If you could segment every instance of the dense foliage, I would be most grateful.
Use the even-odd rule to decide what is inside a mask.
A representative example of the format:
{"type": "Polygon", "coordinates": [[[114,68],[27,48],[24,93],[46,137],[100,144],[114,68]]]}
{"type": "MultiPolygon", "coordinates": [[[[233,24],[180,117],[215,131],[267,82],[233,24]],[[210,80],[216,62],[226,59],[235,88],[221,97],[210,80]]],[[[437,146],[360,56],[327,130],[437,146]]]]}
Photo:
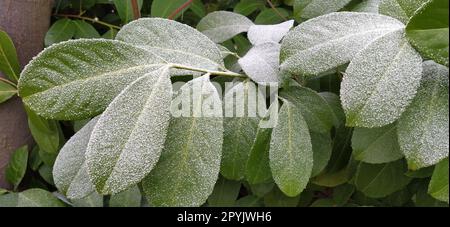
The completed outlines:
{"type": "MultiPolygon", "coordinates": [[[[0,206],[319,206],[448,206],[449,132],[448,97],[448,0],[291,0],[145,1],[137,1],[142,18],[136,20],[131,1],[85,0],[60,0],[55,3],[54,21],[45,38],[46,48],[20,72],[13,45],[6,33],[0,32],[0,69],[9,79],[0,81],[0,103],[18,94],[26,105],[30,129],[37,144],[29,154],[25,146],[15,151],[7,170],[7,178],[14,187],[13,191],[0,190],[0,206]],[[227,101],[240,99],[244,110],[240,116],[229,116],[227,101]],[[198,97],[186,106],[182,97],[198,97]],[[187,114],[173,115],[187,107],[187,114]],[[274,115],[277,124],[267,126],[274,115]],[[263,86],[265,92],[252,89],[263,86]]],[[[238,102],[231,105],[231,113],[238,106],[238,102]]]]}

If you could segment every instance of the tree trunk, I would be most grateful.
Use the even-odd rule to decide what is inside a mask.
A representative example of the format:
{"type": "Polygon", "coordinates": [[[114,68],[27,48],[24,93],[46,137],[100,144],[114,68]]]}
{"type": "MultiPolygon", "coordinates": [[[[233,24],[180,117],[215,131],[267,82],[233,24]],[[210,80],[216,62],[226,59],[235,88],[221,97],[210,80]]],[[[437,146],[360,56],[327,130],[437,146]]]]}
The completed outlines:
{"type": "MultiPolygon", "coordinates": [[[[44,38],[50,24],[51,10],[53,4],[53,0],[0,0],[0,29],[4,31],[10,35],[18,52],[18,56],[22,67],[28,63],[32,57],[38,54],[44,48],[44,38]]],[[[0,187],[5,188],[11,187],[5,182],[4,173],[5,167],[9,160],[11,154],[14,150],[23,145],[32,143],[32,138],[28,129],[27,117],[20,99],[15,97],[0,105],[0,187]]]]}

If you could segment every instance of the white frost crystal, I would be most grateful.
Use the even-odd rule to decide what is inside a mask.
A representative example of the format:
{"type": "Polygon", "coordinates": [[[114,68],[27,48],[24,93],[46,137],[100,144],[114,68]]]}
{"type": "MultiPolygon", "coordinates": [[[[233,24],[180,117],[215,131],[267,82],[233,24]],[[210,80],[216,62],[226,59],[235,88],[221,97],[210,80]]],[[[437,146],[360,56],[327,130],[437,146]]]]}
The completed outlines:
{"type": "Polygon", "coordinates": [[[245,73],[254,81],[258,83],[278,82],[279,62],[280,44],[276,43],[265,43],[253,47],[248,51],[246,55],[238,60],[239,65],[240,65],[245,73]]]}
{"type": "Polygon", "coordinates": [[[290,20],[288,21],[274,25],[253,25],[249,28],[248,33],[247,35],[249,40],[253,45],[257,45],[269,42],[278,43],[282,40],[282,39],[289,31],[293,26],[294,24],[294,20],[290,20]]]}
{"type": "Polygon", "coordinates": [[[168,67],[161,69],[143,76],[131,84],[113,100],[100,118],[91,135],[86,154],[86,159],[89,175],[98,192],[102,194],[113,194],[118,193],[141,181],[152,169],[158,160],[164,144],[170,117],[170,106],[172,95],[172,89],[168,67]]]}
{"type": "Polygon", "coordinates": [[[386,16],[368,13],[342,12],[332,13],[309,20],[301,24],[288,33],[282,42],[280,58],[282,71],[286,71],[292,74],[308,76],[315,76],[347,63],[361,50],[376,39],[386,34],[399,29],[404,28],[404,24],[397,20],[386,16]]]}
{"type": "Polygon", "coordinates": [[[346,124],[349,126],[368,127],[366,128],[380,127],[391,123],[398,119],[414,97],[419,86],[422,73],[422,60],[420,56],[410,45],[405,38],[403,29],[401,29],[390,33],[376,40],[355,56],[349,65],[345,73],[341,86],[341,97],[342,105],[345,111],[347,119],[346,124]]]}
{"type": "Polygon", "coordinates": [[[53,177],[55,184],[59,191],[65,194],[70,199],[78,199],[86,197],[95,190],[88,175],[85,159],[85,152],[93,129],[97,122],[99,117],[96,117],[90,121],[67,142],[60,151],[53,167],[53,177]]]}
{"type": "Polygon", "coordinates": [[[209,14],[203,18],[197,25],[197,29],[207,36],[213,41],[217,43],[221,43],[243,32],[247,32],[250,26],[254,25],[254,23],[246,17],[242,15],[236,13],[225,11],[216,11],[209,14]]]}
{"type": "Polygon", "coordinates": [[[416,96],[411,104],[400,118],[398,126],[398,133],[400,148],[406,157],[410,169],[416,169],[433,165],[449,156],[449,78],[449,69],[432,61],[425,61],[423,65],[424,70],[421,84],[416,96]]]}

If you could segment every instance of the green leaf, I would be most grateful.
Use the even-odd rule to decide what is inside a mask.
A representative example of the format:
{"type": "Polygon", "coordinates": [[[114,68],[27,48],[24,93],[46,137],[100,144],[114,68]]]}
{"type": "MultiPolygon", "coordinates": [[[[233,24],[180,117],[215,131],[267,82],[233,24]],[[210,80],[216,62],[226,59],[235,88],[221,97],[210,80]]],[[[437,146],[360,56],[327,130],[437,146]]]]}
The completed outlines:
{"type": "Polygon", "coordinates": [[[421,84],[416,96],[413,101],[401,117],[398,124],[398,138],[401,150],[407,159],[409,168],[413,170],[433,165],[448,157],[449,145],[449,100],[449,78],[448,80],[449,72],[448,68],[430,61],[425,61],[423,65],[424,70],[421,84]]]}
{"type": "Polygon", "coordinates": [[[213,41],[217,43],[221,43],[243,32],[247,32],[250,26],[253,25],[253,22],[244,16],[234,13],[226,11],[216,11],[209,14],[205,17],[201,19],[197,26],[197,29],[208,37],[213,41]]]}
{"type": "Polygon", "coordinates": [[[74,36],[74,38],[100,38],[100,35],[94,27],[90,24],[82,20],[74,20],[72,23],[75,25],[76,29],[74,36]]]}
{"type": "Polygon", "coordinates": [[[95,116],[102,112],[112,100],[116,96],[130,83],[143,75],[160,67],[159,63],[163,63],[164,61],[144,50],[122,42],[110,40],[91,40],[81,39],[79,40],[69,41],[55,45],[45,50],[29,63],[22,73],[19,82],[19,94],[26,105],[39,115],[47,118],[63,120],[80,120],[95,116]]]}
{"type": "Polygon", "coordinates": [[[263,205],[263,201],[259,197],[251,195],[250,195],[243,197],[237,200],[235,204],[236,207],[262,207],[263,205]]]}
{"type": "Polygon", "coordinates": [[[245,176],[246,167],[258,127],[259,119],[257,116],[251,116],[251,106],[255,107],[254,110],[256,110],[256,87],[251,81],[239,82],[226,92],[224,98],[224,107],[225,111],[224,126],[223,145],[221,165],[221,173],[225,178],[233,180],[240,180],[245,176]],[[232,111],[228,117],[227,113],[228,109],[232,111]],[[232,103],[232,106],[227,106],[227,103],[232,103]],[[233,114],[235,109],[237,114],[233,114]]]}
{"type": "Polygon", "coordinates": [[[317,176],[318,174],[324,170],[328,163],[330,159],[332,152],[332,142],[329,133],[323,133],[325,134],[311,132],[313,133],[310,134],[311,138],[312,147],[313,155],[313,167],[311,175],[311,177],[317,176]]]}
{"type": "Polygon", "coordinates": [[[415,14],[408,23],[406,29],[407,38],[411,43],[424,57],[429,58],[443,65],[449,66],[449,0],[431,0],[421,7],[415,14]]]}
{"type": "Polygon", "coordinates": [[[379,128],[355,128],[353,133],[352,140],[353,155],[356,160],[368,163],[375,164],[391,162],[399,159],[403,157],[403,155],[400,151],[397,139],[397,126],[395,123],[379,128]]]}
{"type": "Polygon", "coordinates": [[[261,11],[257,16],[255,19],[255,24],[265,25],[276,24],[286,21],[287,17],[288,19],[292,13],[292,12],[287,10],[283,8],[274,8],[276,9],[270,8],[265,8],[267,9],[261,11]]]}
{"type": "Polygon", "coordinates": [[[20,67],[16,51],[14,44],[11,39],[6,32],[0,30],[0,72],[3,72],[9,79],[13,81],[17,81],[20,73],[20,67]]]}
{"type": "Polygon", "coordinates": [[[299,195],[306,186],[309,180],[313,166],[313,155],[311,141],[307,125],[301,113],[301,109],[290,102],[286,101],[282,106],[279,113],[277,126],[273,129],[269,153],[270,165],[275,182],[281,190],[287,195],[293,197],[299,195]]]}
{"type": "Polygon", "coordinates": [[[249,30],[247,35],[250,42],[254,45],[256,45],[263,44],[268,42],[279,43],[282,39],[289,31],[292,28],[294,24],[294,20],[290,20],[279,24],[271,25],[254,25],[250,26],[249,30]]]}
{"type": "Polygon", "coordinates": [[[411,179],[405,175],[407,167],[404,159],[392,162],[383,164],[374,164],[360,163],[357,170],[355,178],[355,184],[357,189],[362,192],[367,196],[373,198],[381,198],[393,193],[401,189],[409,183],[411,179]]]}
{"type": "Polygon", "coordinates": [[[28,108],[24,108],[27,112],[28,118],[28,125],[31,133],[35,141],[38,145],[41,150],[48,153],[57,154],[59,150],[60,144],[59,126],[57,121],[47,120],[39,116],[28,108]]]}
{"type": "Polygon", "coordinates": [[[189,8],[189,7],[184,8],[184,9],[175,15],[172,15],[176,10],[186,3],[186,0],[173,0],[169,1],[165,0],[153,0],[151,7],[151,16],[154,17],[169,18],[169,16],[173,16],[173,17],[169,19],[177,19],[183,12],[189,8]]]}
{"type": "Polygon", "coordinates": [[[206,15],[206,8],[202,1],[203,0],[194,0],[190,6],[189,9],[196,15],[201,18],[205,17],[206,15]]]}
{"type": "Polygon", "coordinates": [[[306,21],[295,28],[283,39],[282,44],[280,57],[281,61],[281,69],[295,75],[302,75],[310,78],[319,75],[349,62],[359,52],[365,47],[379,37],[390,32],[403,28],[404,26],[401,22],[389,17],[375,14],[348,12],[339,12],[325,15],[306,21]],[[330,29],[330,24],[334,25],[330,29]]]}
{"type": "Polygon", "coordinates": [[[53,195],[49,192],[41,189],[30,189],[19,193],[11,193],[4,195],[0,196],[0,207],[63,207],[66,205],[59,200],[53,195]]]}
{"type": "Polygon", "coordinates": [[[103,196],[97,193],[94,192],[89,195],[83,198],[79,199],[72,199],[71,201],[74,207],[103,207],[104,205],[103,196]]]}
{"type": "Polygon", "coordinates": [[[254,81],[258,83],[263,83],[278,82],[279,55],[280,51],[280,46],[278,43],[268,42],[270,43],[265,43],[252,47],[246,54],[246,55],[238,60],[239,65],[240,65],[245,73],[254,81]]]}
{"type": "Polygon", "coordinates": [[[242,0],[234,7],[233,11],[236,13],[241,14],[245,16],[248,16],[254,12],[258,10],[261,10],[265,8],[265,2],[260,0],[242,0]]]}
{"type": "Polygon", "coordinates": [[[110,29],[102,35],[102,38],[109,39],[115,39],[116,36],[118,32],[117,30],[110,28],[112,29],[110,29]]]}
{"type": "Polygon", "coordinates": [[[15,152],[11,155],[10,160],[7,166],[6,165],[5,174],[6,180],[14,186],[14,190],[16,190],[23,178],[25,174],[27,168],[28,154],[28,145],[27,147],[26,145],[21,147],[14,151],[15,152]]]}
{"type": "Polygon", "coordinates": [[[203,34],[191,27],[175,21],[158,18],[144,18],[132,22],[124,26],[117,35],[116,39],[126,42],[145,49],[167,62],[185,65],[192,67],[213,70],[220,68],[223,63],[222,56],[217,45],[210,40],[203,34]]]}
{"type": "Polygon", "coordinates": [[[169,130],[163,152],[157,165],[146,178],[142,182],[146,197],[150,204],[157,206],[198,206],[204,203],[208,197],[212,192],[220,170],[220,163],[223,139],[223,134],[222,105],[218,94],[214,87],[209,81],[207,77],[200,77],[183,86],[178,94],[179,97],[190,97],[194,88],[200,96],[194,98],[194,103],[188,108],[195,113],[202,112],[201,116],[197,117],[190,115],[190,117],[175,117],[171,119],[169,130]],[[212,112],[208,109],[200,110],[202,102],[211,102],[217,104],[212,112]]]}
{"type": "Polygon", "coordinates": [[[380,4],[379,5],[379,13],[382,14],[395,18],[401,21],[405,24],[407,24],[410,19],[421,6],[425,3],[429,1],[430,0],[381,0],[380,4]]]}
{"type": "Polygon", "coordinates": [[[284,194],[278,187],[274,187],[273,190],[264,197],[264,202],[266,207],[295,207],[299,204],[300,195],[298,195],[294,197],[289,197],[284,194]]]}
{"type": "Polygon", "coordinates": [[[43,163],[42,159],[39,156],[39,148],[38,146],[34,146],[34,147],[30,153],[29,158],[28,164],[30,168],[34,171],[37,171],[42,163],[43,163]]]}
{"type": "Polygon", "coordinates": [[[407,176],[413,178],[427,178],[431,177],[434,171],[434,167],[436,166],[431,166],[423,168],[416,170],[409,170],[406,173],[407,176]]]}
{"type": "Polygon", "coordinates": [[[86,149],[92,132],[98,120],[98,117],[92,120],[73,136],[70,139],[63,147],[60,151],[53,168],[53,176],[55,184],[59,191],[64,194],[70,199],[80,199],[85,197],[94,191],[94,187],[89,178],[86,165],[85,158],[86,149]]]}
{"type": "Polygon", "coordinates": [[[52,167],[44,164],[45,165],[41,165],[38,170],[39,174],[45,181],[46,182],[51,185],[54,185],[54,182],[52,174],[52,167]]]}
{"type": "Polygon", "coordinates": [[[436,199],[428,194],[427,191],[427,185],[425,184],[422,185],[421,184],[416,194],[414,200],[416,208],[417,207],[449,207],[449,204],[436,199]]]}
{"type": "Polygon", "coordinates": [[[355,186],[354,186],[350,184],[343,184],[333,189],[333,200],[337,205],[341,206],[347,203],[355,191],[355,186]]]}
{"type": "MultiPolygon", "coordinates": [[[[125,0],[127,1],[121,0],[113,0],[114,4],[119,15],[123,24],[127,24],[129,22],[134,19],[132,4],[130,0],[125,0]]],[[[143,0],[138,0],[138,5],[140,11],[141,9],[143,4],[143,0]]]]}
{"type": "Polygon", "coordinates": [[[1,188],[0,189],[0,195],[2,195],[8,193],[8,190],[1,188]]]}
{"type": "Polygon", "coordinates": [[[17,91],[14,87],[7,83],[2,81],[0,81],[0,104],[8,100],[12,97],[17,93],[17,91]]]}
{"type": "Polygon", "coordinates": [[[214,187],[214,189],[208,199],[208,205],[214,207],[229,207],[234,206],[239,194],[241,186],[241,183],[238,181],[234,181],[228,180],[223,177],[219,177],[214,187]]]}
{"type": "Polygon", "coordinates": [[[320,92],[319,94],[328,104],[332,111],[332,115],[334,127],[339,128],[345,121],[345,114],[343,109],[341,105],[340,97],[337,95],[333,93],[329,92],[320,92]]]}
{"type": "MultiPolygon", "coordinates": [[[[358,12],[363,12],[374,13],[378,14],[379,13],[380,1],[383,1],[381,0],[365,0],[354,6],[351,11],[358,12]]],[[[386,15],[388,15],[389,14],[384,14],[386,15]]],[[[383,14],[385,13],[381,13],[383,14]]]]}
{"type": "MultiPolygon", "coordinates": [[[[275,185],[275,184],[271,178],[268,182],[264,183],[257,184],[253,184],[249,185],[250,190],[252,194],[258,197],[264,197],[267,193],[271,192],[275,185]]],[[[269,170],[270,172],[270,167],[269,170]]]]}
{"type": "Polygon", "coordinates": [[[332,108],[324,98],[315,91],[305,87],[297,86],[292,86],[287,89],[280,92],[280,96],[287,99],[300,110],[310,130],[314,132],[323,133],[328,133],[331,129],[335,123],[334,114],[332,108]]]}
{"type": "Polygon", "coordinates": [[[245,177],[247,181],[251,184],[257,184],[264,183],[271,180],[272,176],[270,167],[269,162],[269,154],[270,142],[272,130],[271,128],[258,128],[254,142],[252,146],[246,167],[246,172],[245,177]]]}
{"type": "Polygon", "coordinates": [[[311,204],[311,207],[335,207],[340,206],[332,199],[319,199],[315,201],[311,204]]]}
{"type": "Polygon", "coordinates": [[[114,194],[120,192],[141,181],[153,168],[159,159],[164,143],[170,118],[170,107],[172,95],[172,87],[169,74],[169,68],[165,68],[152,72],[138,79],[130,85],[113,100],[99,119],[92,133],[86,152],[86,162],[89,176],[99,194],[114,194]]]}
{"type": "Polygon", "coordinates": [[[328,164],[325,172],[330,173],[335,173],[347,167],[349,163],[352,152],[351,144],[351,140],[353,132],[353,128],[349,128],[344,126],[342,126],[338,128],[337,127],[334,133],[333,142],[332,155],[328,164]]]}
{"type": "Polygon", "coordinates": [[[77,30],[76,26],[75,25],[71,19],[64,18],[58,20],[52,24],[52,25],[47,32],[45,36],[45,46],[50,46],[57,43],[69,40],[74,36],[77,30]]]}
{"type": "Polygon", "coordinates": [[[411,102],[415,95],[419,86],[422,75],[422,60],[418,53],[411,47],[404,37],[404,30],[398,30],[385,35],[371,43],[363,50],[356,55],[349,65],[345,73],[341,86],[341,98],[343,107],[346,113],[347,120],[346,122],[347,126],[369,127],[367,128],[380,127],[389,124],[397,120],[411,102]]]}
{"type": "Polygon", "coordinates": [[[294,9],[294,16],[296,20],[300,22],[304,20],[316,17],[330,13],[335,12],[341,9],[348,4],[352,0],[295,0],[293,7],[294,9]]]}
{"type": "Polygon", "coordinates": [[[109,201],[109,206],[112,207],[140,207],[141,203],[141,199],[142,197],[139,189],[136,185],[124,191],[114,195],[112,195],[109,201]]]}
{"type": "Polygon", "coordinates": [[[444,160],[437,164],[433,173],[428,189],[428,193],[435,198],[441,201],[445,201],[445,202],[449,203],[449,162],[448,158],[444,159],[444,160]]]}

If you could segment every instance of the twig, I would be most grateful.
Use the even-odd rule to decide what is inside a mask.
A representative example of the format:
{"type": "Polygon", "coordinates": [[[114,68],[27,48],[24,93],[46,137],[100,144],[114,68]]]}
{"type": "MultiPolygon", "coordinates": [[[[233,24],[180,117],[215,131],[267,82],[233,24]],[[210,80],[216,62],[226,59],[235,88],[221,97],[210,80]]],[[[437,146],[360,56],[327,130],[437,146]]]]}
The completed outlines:
{"type": "Polygon", "coordinates": [[[133,11],[133,15],[135,20],[140,18],[141,16],[141,15],[138,4],[137,0],[131,0],[132,7],[133,11]]]}
{"type": "Polygon", "coordinates": [[[271,1],[272,0],[267,0],[267,2],[270,6],[275,12],[278,16],[280,16],[283,20],[287,21],[288,20],[285,16],[281,14],[281,12],[277,9],[276,8],[271,1]]]}
{"type": "Polygon", "coordinates": [[[111,24],[101,21],[100,21],[97,19],[86,17],[78,15],[68,14],[54,14],[54,16],[64,17],[75,18],[89,21],[93,23],[102,24],[100,25],[106,26],[111,28],[120,29],[121,27],[111,24]]]}
{"type": "Polygon", "coordinates": [[[176,15],[189,6],[193,1],[194,0],[189,0],[187,1],[182,5],[174,11],[169,15],[168,19],[174,19],[176,15]]]}

